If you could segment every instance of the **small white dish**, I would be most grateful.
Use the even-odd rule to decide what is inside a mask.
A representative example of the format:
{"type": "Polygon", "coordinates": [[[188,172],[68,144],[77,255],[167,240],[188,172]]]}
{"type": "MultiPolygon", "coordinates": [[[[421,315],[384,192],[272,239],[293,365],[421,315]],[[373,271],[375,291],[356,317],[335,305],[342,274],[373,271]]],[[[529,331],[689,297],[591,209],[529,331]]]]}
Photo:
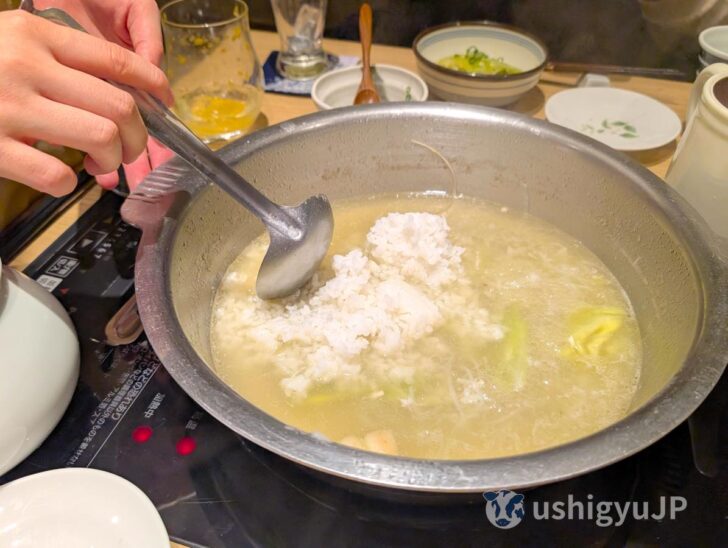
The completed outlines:
{"type": "Polygon", "coordinates": [[[537,85],[541,74],[546,65],[548,55],[546,47],[541,40],[520,29],[506,25],[475,21],[450,23],[424,30],[415,39],[413,46],[418,69],[430,88],[432,95],[441,99],[490,106],[503,106],[513,103],[537,85]],[[441,59],[457,54],[464,54],[472,45],[492,57],[501,58],[507,63],[521,70],[519,74],[493,75],[464,72],[444,67],[438,64],[441,59]]]}
{"type": "Polygon", "coordinates": [[[0,546],[74,548],[110,547],[121,548],[169,548],[170,541],[163,523],[155,507],[142,491],[129,481],[108,472],[84,468],[66,468],[39,473],[16,480],[0,487],[0,546]]]}
{"type": "MultiPolygon", "coordinates": [[[[319,109],[326,110],[348,106],[352,105],[362,77],[362,66],[358,65],[334,70],[323,74],[313,84],[311,96],[319,109]]],[[[382,102],[411,101],[425,101],[428,96],[428,88],[424,81],[417,75],[400,67],[383,64],[377,64],[372,66],[372,75],[382,102]]]]}
{"type": "Polygon", "coordinates": [[[621,151],[636,151],[653,149],[670,143],[680,134],[682,127],[679,117],[667,106],[647,96],[638,93],[610,87],[588,87],[566,90],[553,95],[547,102],[545,108],[546,117],[549,121],[579,132],[621,151]]]}

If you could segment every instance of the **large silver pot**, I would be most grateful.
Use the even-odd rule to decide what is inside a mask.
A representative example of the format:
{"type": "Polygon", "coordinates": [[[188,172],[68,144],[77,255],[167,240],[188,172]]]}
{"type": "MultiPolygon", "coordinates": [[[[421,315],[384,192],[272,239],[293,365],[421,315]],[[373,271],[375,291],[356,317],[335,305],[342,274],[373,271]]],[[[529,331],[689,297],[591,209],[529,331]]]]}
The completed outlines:
{"type": "Polygon", "coordinates": [[[713,388],[728,361],[728,288],[725,267],[715,255],[709,231],[691,208],[662,181],[630,159],[577,134],[540,121],[504,111],[442,103],[376,105],[318,113],[260,131],[223,149],[219,154],[273,199],[285,204],[295,204],[307,196],[324,191],[331,199],[384,192],[447,189],[450,177],[439,158],[410,142],[413,138],[435,147],[452,162],[461,192],[495,201],[539,216],[581,240],[605,262],[623,284],[636,310],[643,336],[644,360],[642,379],[629,415],[618,423],[584,439],[539,452],[507,458],[467,461],[428,461],[371,454],[331,443],[280,423],[242,398],[219,379],[211,365],[209,331],[212,298],[225,269],[242,248],[263,230],[257,220],[236,203],[175,160],[140,186],[145,200],[127,200],[123,210],[126,219],[144,231],[136,262],[136,287],[139,309],[149,340],[170,374],[196,402],[235,432],[288,459],[340,477],[376,485],[429,492],[472,492],[498,488],[534,486],[572,477],[618,461],[650,445],[686,419],[713,388]],[[160,193],[154,177],[178,181],[176,194],[160,193]]]}

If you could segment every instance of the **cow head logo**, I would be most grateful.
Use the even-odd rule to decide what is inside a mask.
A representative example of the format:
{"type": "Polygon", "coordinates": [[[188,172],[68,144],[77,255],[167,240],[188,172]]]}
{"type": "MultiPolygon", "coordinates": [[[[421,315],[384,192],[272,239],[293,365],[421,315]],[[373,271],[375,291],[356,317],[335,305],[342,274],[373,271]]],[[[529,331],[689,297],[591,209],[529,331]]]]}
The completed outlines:
{"type": "Polygon", "coordinates": [[[514,527],[520,523],[525,514],[524,499],[524,495],[508,490],[501,490],[496,492],[487,492],[483,495],[486,502],[486,515],[489,521],[495,526],[501,529],[509,529],[514,527]]]}

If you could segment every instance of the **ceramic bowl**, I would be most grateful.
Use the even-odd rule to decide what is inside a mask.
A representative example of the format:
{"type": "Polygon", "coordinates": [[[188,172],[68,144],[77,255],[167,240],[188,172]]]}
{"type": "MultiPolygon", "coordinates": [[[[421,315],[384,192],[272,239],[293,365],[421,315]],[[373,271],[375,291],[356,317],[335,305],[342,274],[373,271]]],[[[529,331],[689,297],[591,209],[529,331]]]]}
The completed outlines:
{"type": "Polygon", "coordinates": [[[458,22],[434,27],[425,30],[416,37],[413,46],[418,68],[433,95],[445,100],[492,106],[505,106],[516,101],[536,85],[546,64],[548,55],[546,47],[539,39],[515,27],[485,22],[458,22]],[[502,58],[505,62],[521,70],[520,74],[508,75],[487,75],[463,72],[443,67],[438,64],[439,60],[457,53],[463,54],[472,45],[492,57],[502,58]]]}
{"type": "Polygon", "coordinates": [[[706,60],[703,56],[702,54],[698,56],[699,65],[699,69],[698,72],[703,69],[710,65],[711,63],[706,60]]]}
{"type": "MultiPolygon", "coordinates": [[[[334,70],[323,74],[313,84],[311,95],[319,110],[328,110],[352,105],[362,77],[362,66],[354,66],[334,70]]],[[[428,88],[424,81],[417,75],[400,67],[383,64],[376,64],[372,68],[374,82],[383,102],[410,101],[425,101],[428,96],[428,88]]]]}
{"type": "Polygon", "coordinates": [[[700,62],[703,68],[708,65],[719,62],[728,62],[728,24],[721,26],[716,26],[708,28],[702,31],[699,36],[699,42],[701,49],[699,57],[700,62]]]}

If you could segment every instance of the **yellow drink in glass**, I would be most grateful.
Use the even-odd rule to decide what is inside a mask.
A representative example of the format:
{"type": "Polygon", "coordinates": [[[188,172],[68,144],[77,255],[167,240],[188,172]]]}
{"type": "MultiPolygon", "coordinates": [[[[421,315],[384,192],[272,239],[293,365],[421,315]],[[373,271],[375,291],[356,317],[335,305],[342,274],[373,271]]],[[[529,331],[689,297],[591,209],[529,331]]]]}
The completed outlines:
{"type": "Polygon", "coordinates": [[[255,122],[260,112],[263,76],[261,68],[252,46],[249,29],[247,5],[239,0],[176,0],[162,8],[162,21],[165,43],[165,68],[175,96],[174,110],[183,122],[205,142],[230,140],[245,134],[255,122]]]}
{"type": "Polygon", "coordinates": [[[176,95],[175,111],[185,124],[203,140],[227,140],[245,133],[254,123],[260,113],[260,90],[253,86],[247,86],[243,89],[229,90],[194,90],[182,96],[176,95]]]}

